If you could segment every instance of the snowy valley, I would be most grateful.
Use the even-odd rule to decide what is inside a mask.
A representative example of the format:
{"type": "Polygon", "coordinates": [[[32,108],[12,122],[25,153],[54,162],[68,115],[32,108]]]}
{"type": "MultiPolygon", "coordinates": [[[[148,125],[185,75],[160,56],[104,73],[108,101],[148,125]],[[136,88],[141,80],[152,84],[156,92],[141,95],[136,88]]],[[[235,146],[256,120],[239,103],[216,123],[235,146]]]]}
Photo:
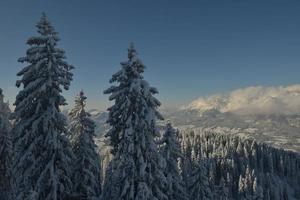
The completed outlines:
{"type": "MultiPolygon", "coordinates": [[[[178,109],[162,109],[161,111],[166,120],[157,122],[162,128],[168,120],[177,128],[181,130],[187,130],[208,131],[223,134],[231,134],[247,138],[252,138],[260,142],[264,142],[273,146],[297,152],[300,152],[300,84],[287,87],[253,87],[237,90],[232,92],[227,95],[216,95],[198,99],[187,105],[182,106],[178,109]],[[280,111],[278,104],[286,108],[280,111]],[[236,100],[238,97],[242,104],[236,100]],[[272,102],[267,99],[274,99],[272,102]],[[273,101],[277,101],[275,106],[273,101]],[[228,108],[229,104],[232,108],[228,108]]],[[[100,111],[95,109],[90,111],[93,119],[97,123],[96,134],[100,139],[110,127],[105,123],[109,113],[105,111],[100,111]]]]}

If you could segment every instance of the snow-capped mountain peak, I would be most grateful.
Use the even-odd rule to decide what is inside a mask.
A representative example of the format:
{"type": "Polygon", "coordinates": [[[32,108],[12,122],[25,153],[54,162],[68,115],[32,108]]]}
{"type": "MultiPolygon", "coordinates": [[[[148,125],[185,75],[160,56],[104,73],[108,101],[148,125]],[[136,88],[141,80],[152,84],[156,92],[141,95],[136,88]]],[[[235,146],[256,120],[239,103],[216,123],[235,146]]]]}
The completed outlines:
{"type": "Polygon", "coordinates": [[[183,110],[196,110],[200,112],[212,109],[216,109],[222,112],[231,112],[237,114],[243,115],[252,114],[296,114],[300,113],[300,84],[283,87],[284,86],[276,87],[264,87],[260,86],[243,88],[244,89],[239,89],[223,94],[215,95],[206,97],[202,97],[181,108],[183,110]]]}

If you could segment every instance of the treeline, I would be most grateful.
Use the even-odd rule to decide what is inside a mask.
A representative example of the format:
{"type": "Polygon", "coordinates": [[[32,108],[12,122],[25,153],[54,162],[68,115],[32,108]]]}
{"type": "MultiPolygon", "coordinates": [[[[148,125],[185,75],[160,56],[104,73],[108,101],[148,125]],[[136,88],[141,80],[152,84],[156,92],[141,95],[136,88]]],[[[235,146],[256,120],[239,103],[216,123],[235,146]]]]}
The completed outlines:
{"type": "Polygon", "coordinates": [[[189,193],[193,196],[191,199],[259,199],[263,200],[300,199],[300,158],[298,154],[280,149],[277,149],[265,144],[258,144],[255,140],[242,138],[230,135],[215,134],[210,132],[202,132],[186,131],[182,133],[181,144],[184,156],[180,163],[183,179],[188,189],[189,193]],[[201,198],[198,198],[199,194],[197,186],[207,192],[202,192],[201,198]],[[200,177],[199,173],[203,174],[200,177]]]}
{"type": "Polygon", "coordinates": [[[163,120],[163,116],[157,111],[161,103],[153,96],[159,92],[146,81],[143,76],[145,66],[138,57],[132,43],[128,49],[127,60],[121,63],[121,69],[113,75],[109,82],[113,85],[103,92],[109,95],[109,100],[113,101],[112,106],[108,108],[110,129],[106,135],[111,151],[110,153],[99,158],[94,140],[95,134],[95,123],[91,120],[90,115],[85,109],[87,98],[82,90],[75,98],[75,105],[68,114],[69,120],[62,114],[60,108],[67,104],[62,94],[63,89],[68,90],[71,84],[73,66],[67,63],[64,50],[57,47],[59,40],[58,34],[44,14],[36,27],[39,35],[31,37],[26,41],[29,46],[25,56],[18,61],[27,65],[18,73],[19,79],[15,84],[20,89],[14,104],[15,108],[12,114],[0,89],[0,200],[61,200],[76,199],[85,200],[183,200],[222,199],[291,199],[299,197],[299,156],[294,153],[278,150],[256,142],[223,135],[190,133],[182,135],[168,123],[162,136],[156,124],[157,120],[163,120]],[[104,160],[108,162],[104,167],[100,165],[104,160]]]}

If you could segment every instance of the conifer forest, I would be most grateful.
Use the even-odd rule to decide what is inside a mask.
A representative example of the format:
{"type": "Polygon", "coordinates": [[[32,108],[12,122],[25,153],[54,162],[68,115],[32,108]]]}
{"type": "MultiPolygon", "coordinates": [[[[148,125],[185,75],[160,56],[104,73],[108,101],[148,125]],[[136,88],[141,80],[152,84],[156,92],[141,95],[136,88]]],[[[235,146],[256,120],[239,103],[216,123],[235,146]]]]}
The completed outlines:
{"type": "MultiPolygon", "coordinates": [[[[280,118],[270,114],[267,119],[260,115],[247,114],[239,115],[230,114],[232,96],[222,97],[203,98],[172,113],[164,109],[158,95],[159,90],[146,80],[147,73],[151,71],[151,66],[143,63],[137,48],[139,44],[128,41],[128,48],[124,47],[123,60],[117,70],[106,80],[108,87],[101,91],[101,87],[96,93],[103,93],[110,102],[105,111],[96,113],[90,110],[89,103],[92,99],[87,94],[84,87],[78,91],[74,100],[70,101],[63,94],[76,83],[76,69],[84,66],[72,66],[72,59],[67,59],[68,52],[61,48],[61,36],[44,12],[37,23],[32,36],[25,41],[27,49],[21,58],[15,57],[21,67],[15,80],[17,92],[14,103],[6,101],[6,88],[0,89],[0,200],[300,200],[300,148],[295,145],[288,148],[280,143],[265,142],[270,137],[276,138],[275,130],[291,130],[296,135],[290,140],[299,141],[300,127],[300,115],[289,115],[290,118],[280,118]],[[198,111],[202,105],[210,107],[209,109],[198,111]],[[264,134],[273,129],[274,136],[264,134]],[[275,128],[283,123],[291,125],[282,125],[282,129],[275,128]],[[247,137],[252,130],[254,137],[247,137]]],[[[165,79],[162,75],[156,74],[157,79],[165,79]]],[[[0,72],[0,78],[6,76],[0,72]]]]}

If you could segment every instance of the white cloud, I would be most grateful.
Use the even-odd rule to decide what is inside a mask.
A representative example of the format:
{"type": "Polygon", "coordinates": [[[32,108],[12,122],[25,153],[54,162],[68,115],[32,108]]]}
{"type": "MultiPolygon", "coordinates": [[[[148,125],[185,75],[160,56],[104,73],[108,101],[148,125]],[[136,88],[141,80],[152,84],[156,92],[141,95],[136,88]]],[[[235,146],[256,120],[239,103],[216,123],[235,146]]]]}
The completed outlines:
{"type": "Polygon", "coordinates": [[[259,86],[240,89],[235,90],[226,94],[215,95],[207,97],[202,97],[194,101],[188,105],[183,107],[183,109],[189,109],[203,111],[208,110],[214,108],[219,110],[222,112],[232,112],[238,114],[296,114],[300,113],[300,84],[296,85],[275,87],[265,87],[259,86]]]}

